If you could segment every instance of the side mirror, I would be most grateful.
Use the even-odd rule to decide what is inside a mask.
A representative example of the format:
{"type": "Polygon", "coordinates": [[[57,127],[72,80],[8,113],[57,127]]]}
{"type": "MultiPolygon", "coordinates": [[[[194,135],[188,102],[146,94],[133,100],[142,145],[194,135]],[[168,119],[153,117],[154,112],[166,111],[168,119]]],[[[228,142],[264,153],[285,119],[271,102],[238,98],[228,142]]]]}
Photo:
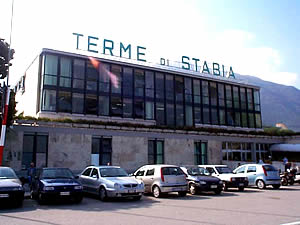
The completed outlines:
{"type": "Polygon", "coordinates": [[[92,178],[96,178],[97,180],[98,176],[97,175],[93,175],[92,178]]]}
{"type": "Polygon", "coordinates": [[[78,179],[79,179],[79,175],[77,175],[73,178],[78,179]]]}

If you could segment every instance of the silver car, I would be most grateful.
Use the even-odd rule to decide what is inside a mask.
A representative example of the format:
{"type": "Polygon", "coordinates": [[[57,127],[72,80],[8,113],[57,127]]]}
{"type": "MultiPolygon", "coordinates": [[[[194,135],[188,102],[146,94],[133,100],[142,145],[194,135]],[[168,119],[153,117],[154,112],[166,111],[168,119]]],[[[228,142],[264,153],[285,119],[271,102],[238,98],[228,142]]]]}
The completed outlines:
{"type": "Polygon", "coordinates": [[[281,184],[281,179],[279,174],[279,170],[277,169],[273,166],[269,164],[246,164],[238,167],[233,171],[234,173],[244,175],[248,178],[249,184],[249,186],[256,186],[260,189],[264,189],[267,185],[272,185],[274,189],[279,189],[281,184]]]}
{"type": "Polygon", "coordinates": [[[182,170],[178,166],[172,165],[145,165],[132,174],[138,179],[142,180],[145,185],[145,193],[152,193],[156,198],[160,197],[162,193],[174,192],[178,192],[179,196],[185,196],[188,190],[188,184],[186,178],[186,176],[182,170]]]}
{"type": "Polygon", "coordinates": [[[144,183],[140,180],[135,179],[134,177],[130,177],[125,170],[119,167],[115,166],[89,166],[80,174],[79,179],[83,187],[83,191],[86,192],[98,195],[102,201],[106,200],[110,197],[130,197],[136,200],[140,200],[144,191],[144,183]]]}

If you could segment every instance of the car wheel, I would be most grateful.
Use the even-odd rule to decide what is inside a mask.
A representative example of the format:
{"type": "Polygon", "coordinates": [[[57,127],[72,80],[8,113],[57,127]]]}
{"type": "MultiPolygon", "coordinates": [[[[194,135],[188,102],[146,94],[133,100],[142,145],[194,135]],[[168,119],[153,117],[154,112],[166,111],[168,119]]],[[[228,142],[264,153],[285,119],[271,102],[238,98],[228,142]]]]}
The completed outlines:
{"type": "Polygon", "coordinates": [[[257,187],[260,189],[265,189],[266,186],[263,180],[258,180],[256,183],[257,187]]]}
{"type": "Polygon", "coordinates": [[[159,187],[158,186],[154,186],[152,191],[153,195],[155,198],[159,198],[161,196],[161,192],[159,187]]]}
{"type": "Polygon", "coordinates": [[[195,184],[190,184],[189,187],[190,194],[195,195],[197,193],[197,189],[195,184]]]}
{"type": "Polygon", "coordinates": [[[105,188],[103,187],[101,187],[99,192],[99,196],[101,201],[106,201],[107,199],[107,193],[105,188]]]}
{"type": "Polygon", "coordinates": [[[214,191],[216,195],[217,195],[221,194],[222,190],[216,190],[214,191]]]}
{"type": "Polygon", "coordinates": [[[280,188],[280,184],[276,184],[272,185],[274,189],[279,189],[280,188]]]}
{"type": "Polygon", "coordinates": [[[239,187],[238,190],[240,191],[244,191],[244,187],[239,187]]]}
{"type": "Polygon", "coordinates": [[[289,182],[290,185],[293,185],[294,183],[294,179],[291,179],[289,182]]]}
{"type": "Polygon", "coordinates": [[[288,184],[288,182],[286,178],[284,177],[282,178],[281,179],[281,183],[283,186],[287,186],[288,184]]]}
{"type": "Polygon", "coordinates": [[[186,191],[180,191],[179,193],[178,191],[178,195],[181,197],[185,197],[187,193],[186,191]]]}

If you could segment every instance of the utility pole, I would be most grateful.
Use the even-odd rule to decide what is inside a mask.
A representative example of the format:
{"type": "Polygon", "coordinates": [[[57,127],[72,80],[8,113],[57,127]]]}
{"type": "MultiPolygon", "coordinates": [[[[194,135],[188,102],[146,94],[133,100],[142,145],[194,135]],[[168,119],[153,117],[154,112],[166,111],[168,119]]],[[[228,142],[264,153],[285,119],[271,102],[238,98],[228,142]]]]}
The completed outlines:
{"type": "Polygon", "coordinates": [[[9,68],[11,65],[10,60],[13,59],[13,56],[15,52],[14,49],[11,49],[12,28],[13,24],[13,12],[14,0],[12,0],[11,14],[10,35],[10,43],[8,44],[1,39],[0,40],[0,79],[4,79],[6,76],[7,80],[7,86],[4,85],[5,103],[4,107],[4,111],[2,119],[1,135],[0,140],[0,166],[2,166],[3,160],[3,153],[5,142],[6,130],[8,111],[9,102],[10,98],[10,87],[8,81],[9,83],[9,68]]]}

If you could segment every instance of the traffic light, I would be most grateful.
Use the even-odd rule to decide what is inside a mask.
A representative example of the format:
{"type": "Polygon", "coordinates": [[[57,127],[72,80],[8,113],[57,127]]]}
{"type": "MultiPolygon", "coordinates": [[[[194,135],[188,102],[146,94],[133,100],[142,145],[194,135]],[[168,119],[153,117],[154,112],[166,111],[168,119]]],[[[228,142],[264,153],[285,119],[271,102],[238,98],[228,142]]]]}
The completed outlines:
{"type": "Polygon", "coordinates": [[[4,42],[4,40],[2,39],[0,39],[0,79],[4,79],[8,74],[8,70],[9,66],[11,66],[10,60],[13,59],[13,54],[14,56],[15,50],[14,49],[10,49],[10,47],[8,43],[4,42]]]}

